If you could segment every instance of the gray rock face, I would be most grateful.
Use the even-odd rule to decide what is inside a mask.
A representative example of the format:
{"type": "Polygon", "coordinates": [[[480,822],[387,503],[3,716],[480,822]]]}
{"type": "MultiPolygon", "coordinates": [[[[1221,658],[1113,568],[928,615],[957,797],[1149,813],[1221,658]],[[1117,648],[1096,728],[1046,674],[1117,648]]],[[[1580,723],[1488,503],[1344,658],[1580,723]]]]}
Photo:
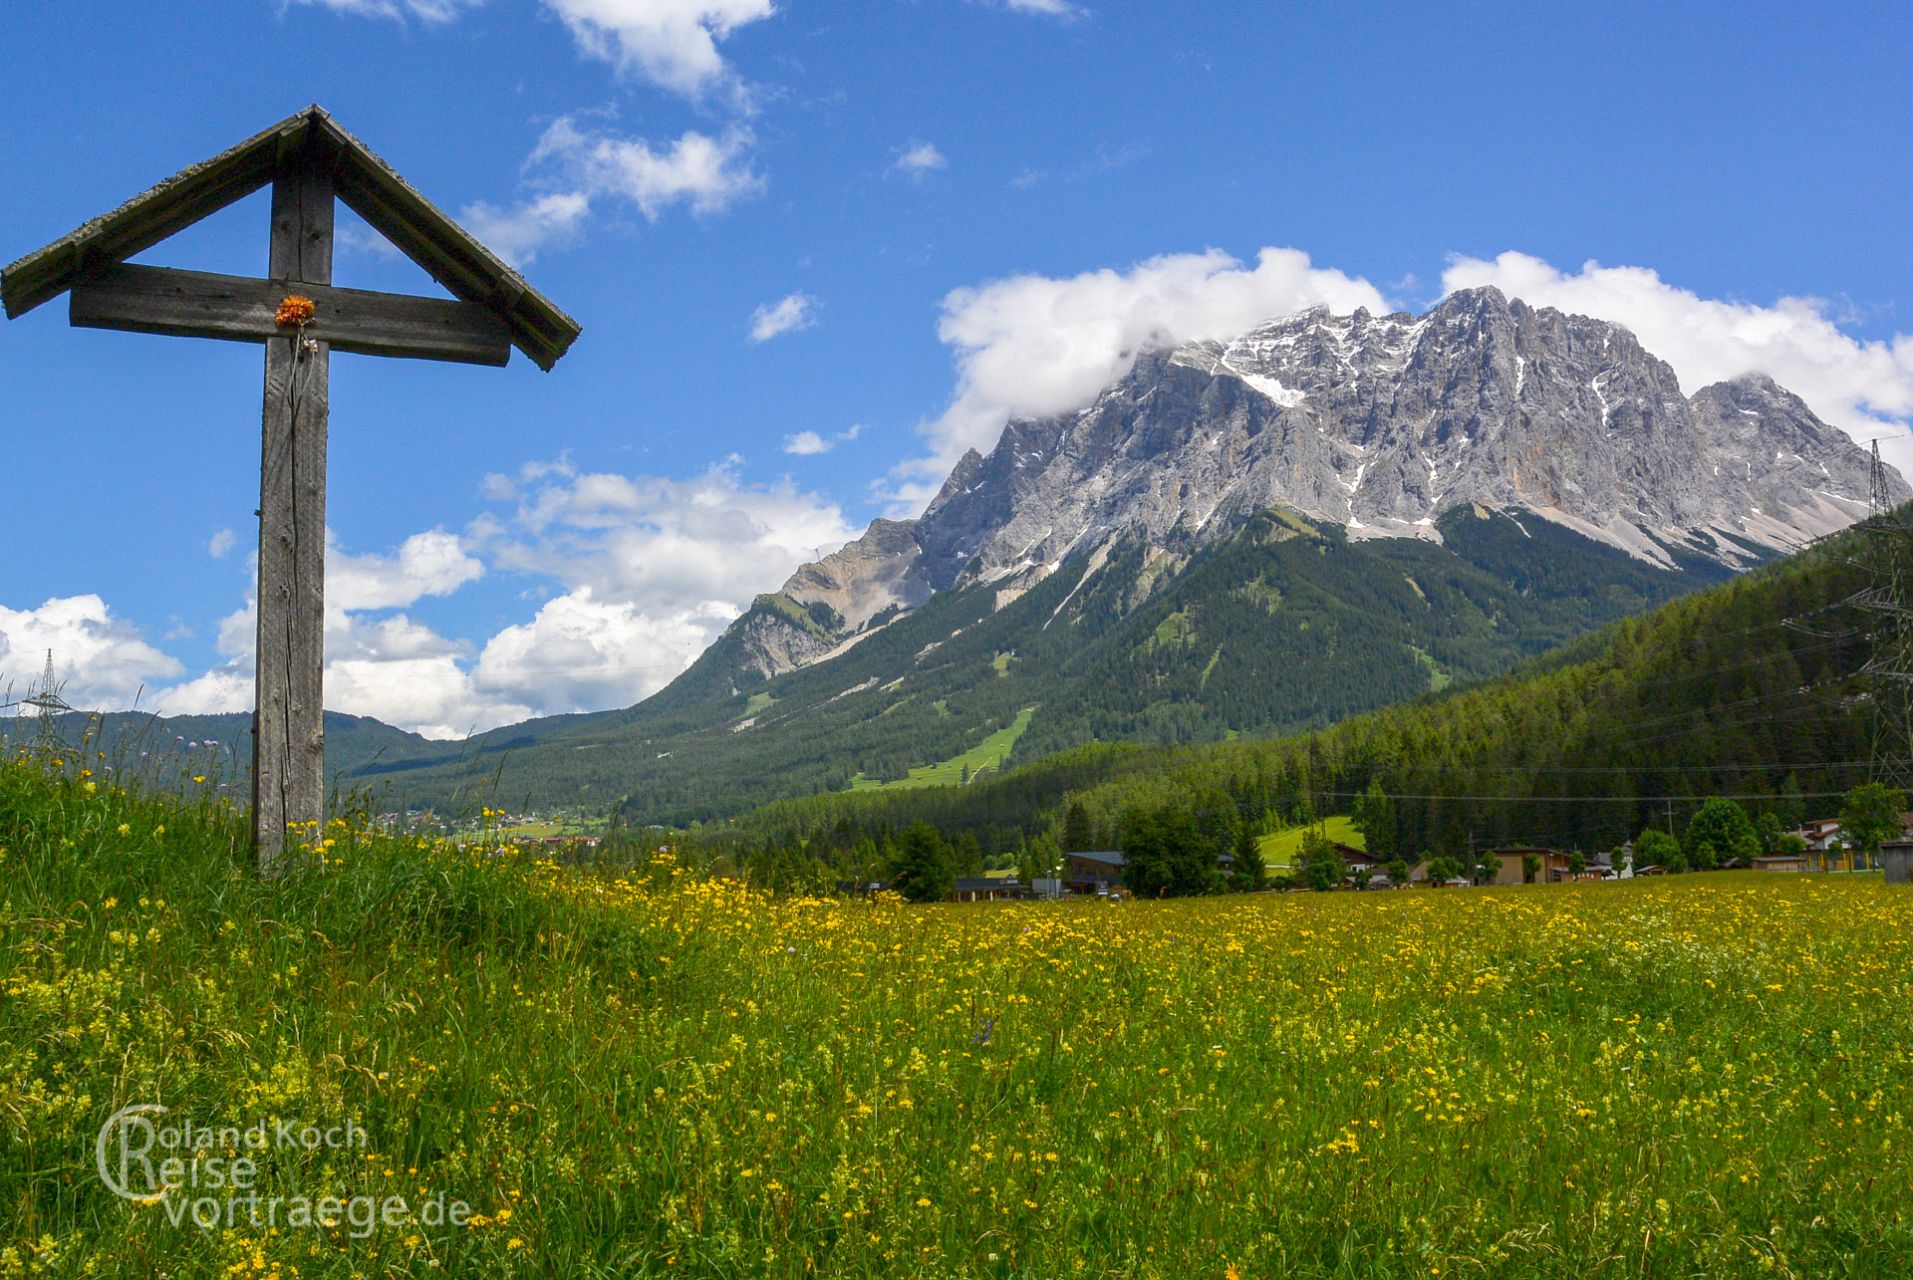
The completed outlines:
{"type": "Polygon", "coordinates": [[[823,602],[835,610],[852,630],[863,626],[871,617],[892,606],[910,610],[927,600],[934,589],[915,569],[922,553],[916,523],[879,519],[872,522],[863,536],[822,560],[802,566],[783,587],[783,594],[804,604],[823,602]]]}
{"type": "Polygon", "coordinates": [[[768,678],[809,665],[830,655],[838,647],[833,639],[820,636],[813,630],[796,625],[778,613],[753,609],[731,625],[736,628],[743,659],[738,665],[758,675],[768,678]]]}
{"type": "Polygon", "coordinates": [[[1425,315],[1332,315],[1323,308],[1263,325],[1229,342],[1200,342],[1147,356],[1088,408],[1059,417],[1010,423],[990,455],[966,454],[918,521],[879,521],[856,543],[793,576],[783,593],[800,603],[829,602],[850,636],[891,605],[906,610],[949,586],[1027,578],[1127,534],[1157,546],[1193,546],[1228,535],[1257,512],[1280,505],[1347,528],[1352,537],[1436,537],[1435,518],[1461,503],[1534,514],[1658,564],[1672,565],[1671,546],[1739,567],[1758,556],[1749,547],[1783,549],[1845,526],[1867,513],[1868,459],[1856,444],[1766,377],[1752,374],[1683,396],[1672,369],[1615,324],[1526,305],[1488,287],[1454,294],[1425,315]]]}

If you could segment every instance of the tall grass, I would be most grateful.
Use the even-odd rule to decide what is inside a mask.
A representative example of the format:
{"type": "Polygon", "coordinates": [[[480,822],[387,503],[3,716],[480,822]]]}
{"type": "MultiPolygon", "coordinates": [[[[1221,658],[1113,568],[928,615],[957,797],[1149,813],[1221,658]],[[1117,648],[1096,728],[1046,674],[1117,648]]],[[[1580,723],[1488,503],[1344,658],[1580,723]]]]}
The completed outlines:
{"type": "Polygon", "coordinates": [[[1863,877],[1707,876],[1613,885],[1151,903],[916,908],[776,898],[688,873],[665,855],[626,875],[567,870],[513,852],[330,830],[306,870],[267,884],[247,868],[242,817],[219,802],[127,796],[77,772],[8,761],[0,779],[0,1275],[1002,1276],[1893,1275],[1913,1273],[1906,1116],[1913,1113],[1913,897],[1863,877]],[[130,1102],[159,1102],[206,1125],[274,1117],[364,1127],[364,1149],[266,1153],[261,1192],[458,1198],[476,1214],[468,1225],[205,1230],[111,1196],[93,1170],[93,1137],[106,1116],[130,1102]]]}

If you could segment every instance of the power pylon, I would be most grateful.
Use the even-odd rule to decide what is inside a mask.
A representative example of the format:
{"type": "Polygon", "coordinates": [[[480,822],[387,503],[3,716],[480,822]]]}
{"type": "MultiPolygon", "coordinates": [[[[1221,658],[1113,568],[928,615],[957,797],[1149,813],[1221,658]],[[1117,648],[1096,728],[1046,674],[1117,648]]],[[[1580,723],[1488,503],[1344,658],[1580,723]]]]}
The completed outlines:
{"type": "Polygon", "coordinates": [[[30,707],[37,720],[35,736],[36,745],[42,748],[62,746],[58,733],[56,717],[75,710],[62,696],[63,683],[57,679],[52,651],[48,650],[44,674],[38,683],[31,685],[25,697],[11,702],[0,702],[0,708],[11,706],[17,708],[16,717],[24,719],[30,707]]]}
{"type": "Polygon", "coordinates": [[[1895,509],[1889,475],[1876,439],[1872,446],[1869,517],[1862,526],[1872,537],[1870,552],[1871,584],[1855,602],[1870,614],[1871,656],[1862,670],[1869,680],[1874,719],[1870,779],[1901,790],[1913,790],[1913,505],[1895,509]]]}

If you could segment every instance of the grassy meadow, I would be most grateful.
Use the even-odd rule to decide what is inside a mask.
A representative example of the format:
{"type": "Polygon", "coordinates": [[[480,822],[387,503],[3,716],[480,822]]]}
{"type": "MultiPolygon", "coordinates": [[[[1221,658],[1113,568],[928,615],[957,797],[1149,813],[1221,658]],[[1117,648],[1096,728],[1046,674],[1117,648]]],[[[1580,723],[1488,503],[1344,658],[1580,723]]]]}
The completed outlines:
{"type": "Polygon", "coordinates": [[[267,885],[246,870],[239,816],[220,805],[128,797],[65,762],[58,778],[20,760],[0,763],[0,1276],[719,1276],[723,1277],[1884,1276],[1912,1274],[1913,895],[1868,878],[1707,874],[1619,884],[1406,893],[933,907],[773,898],[657,858],[621,876],[561,869],[516,853],[326,832],[321,865],[267,885]],[[108,1193],[94,1169],[95,1136],[110,1113],[142,1101],[213,1127],[272,1117],[361,1128],[361,1148],[263,1152],[254,1191],[263,1195],[456,1197],[471,1205],[464,1225],[199,1226],[108,1193]]]}
{"type": "Polygon", "coordinates": [[[1031,707],[1020,711],[1011,723],[987,735],[972,747],[950,758],[931,765],[912,767],[907,777],[886,782],[859,774],[852,779],[848,789],[854,791],[897,789],[961,785],[984,770],[1001,768],[1028,727],[1037,708],[1031,707]]]}
{"type": "MultiPolygon", "coordinates": [[[[1299,857],[1303,841],[1315,827],[1299,826],[1259,837],[1259,848],[1266,863],[1271,867],[1290,867],[1299,857]]],[[[1323,818],[1319,828],[1326,839],[1366,850],[1366,838],[1348,816],[1335,815],[1323,818]]]]}

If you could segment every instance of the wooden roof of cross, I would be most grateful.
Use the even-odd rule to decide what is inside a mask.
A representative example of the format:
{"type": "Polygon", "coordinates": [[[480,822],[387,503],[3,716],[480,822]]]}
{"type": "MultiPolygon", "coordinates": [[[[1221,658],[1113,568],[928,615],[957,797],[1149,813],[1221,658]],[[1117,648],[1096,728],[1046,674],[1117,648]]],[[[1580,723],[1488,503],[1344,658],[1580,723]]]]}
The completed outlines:
{"type": "Polygon", "coordinates": [[[579,335],[579,326],[315,105],[162,183],[0,272],[0,302],[11,319],[67,292],[72,325],[257,343],[265,349],[262,413],[252,818],[259,866],[271,875],[322,828],[326,793],[323,744],[325,511],[331,351],[505,365],[514,346],[548,371],[579,335]],[[266,275],[241,277],[131,264],[127,259],[267,185],[272,192],[266,275]],[[332,286],[335,211],[342,200],[454,295],[437,299],[332,286]]]}
{"type": "Polygon", "coordinates": [[[410,299],[395,309],[397,296],[329,288],[311,333],[340,350],[503,365],[514,345],[542,369],[550,369],[578,336],[580,327],[315,104],[202,163],[192,166],[0,271],[0,300],[11,319],[73,289],[75,325],[116,328],[119,305],[130,293],[171,299],[182,318],[177,333],[262,342],[276,331],[272,316],[283,293],[244,278],[120,265],[169,236],[275,181],[295,158],[319,157],[330,171],[337,197],[460,300],[410,299]],[[328,317],[350,317],[350,337],[325,332],[328,317]],[[192,323],[184,317],[208,310],[218,312],[218,322],[192,323]],[[87,285],[105,281],[114,287],[89,297],[87,285]]]}

